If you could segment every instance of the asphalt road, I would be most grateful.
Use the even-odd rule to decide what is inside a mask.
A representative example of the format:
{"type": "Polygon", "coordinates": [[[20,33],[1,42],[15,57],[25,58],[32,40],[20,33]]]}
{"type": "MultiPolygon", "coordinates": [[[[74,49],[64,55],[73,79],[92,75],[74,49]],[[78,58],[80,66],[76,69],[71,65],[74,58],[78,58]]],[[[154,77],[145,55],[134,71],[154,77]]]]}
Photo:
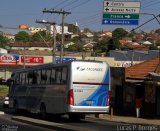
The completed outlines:
{"type": "Polygon", "coordinates": [[[6,115],[0,115],[0,131],[54,131],[52,130],[41,127],[36,126],[29,124],[15,121],[11,120],[10,116],[6,115]]]}
{"type": "Polygon", "coordinates": [[[46,120],[45,121],[40,119],[38,115],[28,113],[24,113],[17,116],[18,115],[13,112],[15,111],[10,109],[4,108],[0,108],[0,111],[4,111],[5,113],[4,115],[0,115],[0,129],[4,131],[9,131],[11,130],[4,130],[10,128],[16,129],[11,131],[54,131],[54,130],[59,131],[65,131],[67,130],[72,131],[70,130],[77,131],[75,130],[82,131],[160,131],[160,127],[156,126],[148,125],[130,124],[117,122],[113,122],[102,119],[98,119],[88,116],[85,120],[79,121],[71,121],[65,116],[58,119],[54,119],[53,116],[49,115],[51,116],[46,120]],[[14,117],[19,119],[13,119],[14,117]],[[35,123],[34,121],[36,121],[36,125],[35,123]]]}

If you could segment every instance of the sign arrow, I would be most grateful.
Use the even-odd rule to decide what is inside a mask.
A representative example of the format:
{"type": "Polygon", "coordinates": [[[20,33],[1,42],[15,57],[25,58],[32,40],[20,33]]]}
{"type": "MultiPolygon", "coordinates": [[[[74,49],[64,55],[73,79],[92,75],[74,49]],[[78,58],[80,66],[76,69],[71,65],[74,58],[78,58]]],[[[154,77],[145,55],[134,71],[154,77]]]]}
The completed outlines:
{"type": "Polygon", "coordinates": [[[132,16],[128,15],[124,17],[127,18],[128,18],[128,19],[132,16]]]}
{"type": "Polygon", "coordinates": [[[109,3],[109,2],[107,2],[106,4],[108,7],[109,3]]]}
{"type": "Polygon", "coordinates": [[[107,8],[104,10],[109,11],[109,9],[107,8]]]}

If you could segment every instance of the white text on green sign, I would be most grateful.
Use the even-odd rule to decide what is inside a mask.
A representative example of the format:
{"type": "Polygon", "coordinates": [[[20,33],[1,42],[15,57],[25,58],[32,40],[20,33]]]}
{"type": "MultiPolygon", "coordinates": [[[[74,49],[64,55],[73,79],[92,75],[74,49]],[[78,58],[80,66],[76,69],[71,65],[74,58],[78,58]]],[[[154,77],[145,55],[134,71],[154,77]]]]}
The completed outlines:
{"type": "Polygon", "coordinates": [[[103,14],[103,18],[112,19],[139,19],[139,14],[110,14],[106,13],[108,14],[103,14]]]}

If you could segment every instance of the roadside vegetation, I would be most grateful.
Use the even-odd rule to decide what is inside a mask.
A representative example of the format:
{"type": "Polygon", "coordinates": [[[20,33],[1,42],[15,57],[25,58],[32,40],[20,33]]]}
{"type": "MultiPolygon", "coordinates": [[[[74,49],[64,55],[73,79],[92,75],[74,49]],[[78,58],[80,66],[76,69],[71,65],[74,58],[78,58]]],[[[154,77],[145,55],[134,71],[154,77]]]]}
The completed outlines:
{"type": "Polygon", "coordinates": [[[8,87],[7,85],[0,85],[0,98],[2,95],[2,97],[7,95],[8,93],[9,88],[8,87]]]}

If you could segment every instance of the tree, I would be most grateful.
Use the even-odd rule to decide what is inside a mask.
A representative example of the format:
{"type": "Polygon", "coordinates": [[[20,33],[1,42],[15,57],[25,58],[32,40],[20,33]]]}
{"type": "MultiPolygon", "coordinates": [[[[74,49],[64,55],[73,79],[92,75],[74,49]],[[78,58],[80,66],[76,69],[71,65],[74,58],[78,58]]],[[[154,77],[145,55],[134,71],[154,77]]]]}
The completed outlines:
{"type": "Polygon", "coordinates": [[[71,24],[67,24],[68,28],[68,31],[73,33],[77,33],[81,31],[80,30],[78,26],[71,24]]]}
{"type": "Polygon", "coordinates": [[[106,52],[108,48],[107,41],[106,40],[102,40],[102,41],[97,42],[94,47],[93,49],[94,51],[95,56],[97,53],[102,53],[106,52]]]}
{"type": "Polygon", "coordinates": [[[1,48],[5,48],[5,47],[10,41],[8,38],[1,35],[0,36],[0,46],[1,48]]]}
{"type": "Polygon", "coordinates": [[[128,32],[122,28],[119,28],[115,29],[112,33],[112,37],[117,39],[121,39],[122,37],[126,37],[128,34],[128,32]]]}
{"type": "Polygon", "coordinates": [[[20,42],[29,42],[30,40],[30,36],[27,32],[23,31],[19,31],[15,36],[15,41],[20,42]]]}
{"type": "Polygon", "coordinates": [[[84,32],[93,32],[88,28],[84,28],[84,32]]]}
{"type": "Polygon", "coordinates": [[[156,29],[158,30],[155,30],[155,34],[156,33],[160,34],[160,29],[156,29]]]}
{"type": "Polygon", "coordinates": [[[78,44],[73,44],[75,45],[71,45],[66,49],[64,50],[70,51],[74,51],[81,52],[83,49],[82,45],[78,44]]]}
{"type": "Polygon", "coordinates": [[[119,40],[123,38],[124,37],[128,36],[128,32],[122,28],[118,28],[116,29],[112,32],[112,34],[113,44],[115,48],[120,49],[121,47],[119,40]]]}
{"type": "Polygon", "coordinates": [[[45,42],[51,41],[52,35],[51,37],[51,33],[50,35],[47,31],[40,31],[36,33],[31,36],[31,41],[42,42],[47,41],[45,42]]]}

